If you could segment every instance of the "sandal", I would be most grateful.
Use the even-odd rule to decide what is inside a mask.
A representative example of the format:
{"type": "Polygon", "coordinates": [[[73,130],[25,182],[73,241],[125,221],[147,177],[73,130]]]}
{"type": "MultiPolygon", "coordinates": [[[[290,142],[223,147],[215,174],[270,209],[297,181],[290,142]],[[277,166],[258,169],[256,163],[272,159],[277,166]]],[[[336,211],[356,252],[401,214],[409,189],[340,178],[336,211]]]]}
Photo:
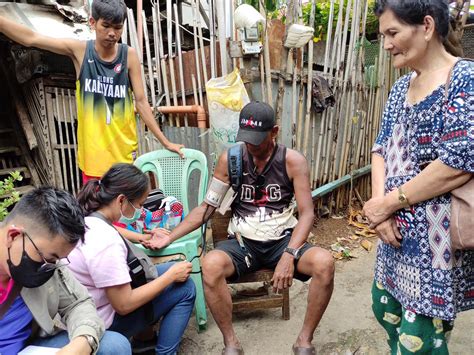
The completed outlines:
{"type": "Polygon", "coordinates": [[[308,347],[310,348],[302,347],[298,347],[294,345],[293,345],[292,349],[294,355],[316,355],[316,351],[314,346],[308,347]]]}
{"type": "Polygon", "coordinates": [[[222,351],[221,355],[244,355],[244,352],[242,348],[228,347],[226,345],[222,351]]]}

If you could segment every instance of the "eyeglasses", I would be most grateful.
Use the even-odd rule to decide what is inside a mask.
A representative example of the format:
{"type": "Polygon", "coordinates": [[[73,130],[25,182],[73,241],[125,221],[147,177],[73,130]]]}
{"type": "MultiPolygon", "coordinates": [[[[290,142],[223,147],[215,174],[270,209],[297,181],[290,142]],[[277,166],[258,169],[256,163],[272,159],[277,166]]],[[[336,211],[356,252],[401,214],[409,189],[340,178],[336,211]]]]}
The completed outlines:
{"type": "Polygon", "coordinates": [[[262,188],[264,187],[266,180],[264,175],[258,175],[256,181],[254,185],[255,190],[254,199],[256,201],[260,200],[263,197],[263,193],[262,188]]]}
{"type": "MultiPolygon", "coordinates": [[[[50,272],[55,270],[61,267],[66,266],[70,264],[70,260],[67,257],[63,259],[58,260],[54,263],[48,262],[45,258],[43,254],[36,245],[33,241],[31,237],[24,231],[23,230],[23,235],[27,237],[34,247],[39,255],[43,260],[43,264],[38,268],[37,272],[50,272]]],[[[24,240],[23,242],[23,250],[24,248],[24,240]]]]}

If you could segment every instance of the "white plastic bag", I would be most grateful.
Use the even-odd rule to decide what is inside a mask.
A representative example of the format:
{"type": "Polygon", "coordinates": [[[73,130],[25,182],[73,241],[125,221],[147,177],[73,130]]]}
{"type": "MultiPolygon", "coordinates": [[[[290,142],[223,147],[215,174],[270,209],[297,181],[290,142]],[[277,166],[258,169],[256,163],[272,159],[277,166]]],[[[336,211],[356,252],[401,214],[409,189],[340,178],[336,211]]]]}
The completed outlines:
{"type": "Polygon", "coordinates": [[[235,69],[233,72],[225,76],[212,79],[207,82],[206,87],[207,97],[209,110],[210,128],[214,144],[214,150],[218,155],[236,142],[235,140],[239,126],[239,115],[242,108],[250,101],[244,85],[240,77],[238,69],[235,69]]]}
{"type": "Polygon", "coordinates": [[[289,27],[288,31],[284,46],[288,48],[300,48],[307,44],[309,40],[313,37],[314,28],[298,24],[293,24],[289,27]]]}
{"type": "Polygon", "coordinates": [[[265,23],[265,19],[255,8],[250,5],[246,4],[241,4],[243,5],[238,6],[234,12],[234,21],[236,28],[248,28],[255,27],[259,23],[265,23]]]}

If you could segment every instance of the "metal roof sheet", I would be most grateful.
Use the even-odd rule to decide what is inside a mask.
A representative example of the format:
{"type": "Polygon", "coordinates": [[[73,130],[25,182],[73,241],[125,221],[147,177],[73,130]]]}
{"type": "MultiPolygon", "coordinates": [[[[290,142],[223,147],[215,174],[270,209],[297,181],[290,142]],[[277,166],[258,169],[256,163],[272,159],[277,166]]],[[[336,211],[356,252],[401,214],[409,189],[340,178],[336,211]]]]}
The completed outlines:
{"type": "MultiPolygon", "coordinates": [[[[27,26],[33,30],[44,35],[57,38],[70,38],[82,40],[86,40],[95,38],[95,32],[90,30],[87,22],[73,22],[69,20],[63,15],[59,11],[54,5],[37,5],[18,3],[4,2],[0,2],[0,15],[27,26]]],[[[81,11],[81,9],[76,8],[73,10],[81,11]]]]}

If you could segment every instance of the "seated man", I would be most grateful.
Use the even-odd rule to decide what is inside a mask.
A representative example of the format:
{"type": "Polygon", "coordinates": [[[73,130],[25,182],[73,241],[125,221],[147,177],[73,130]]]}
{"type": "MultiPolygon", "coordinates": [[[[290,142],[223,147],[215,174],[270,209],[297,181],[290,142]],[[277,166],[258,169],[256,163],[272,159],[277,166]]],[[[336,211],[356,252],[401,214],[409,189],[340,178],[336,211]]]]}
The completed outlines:
{"type": "Polygon", "coordinates": [[[61,266],[67,264],[67,257],[79,240],[84,240],[85,224],[82,211],[77,202],[69,193],[49,187],[43,187],[34,190],[23,197],[0,225],[0,355],[15,355],[28,344],[58,348],[62,348],[57,354],[96,354],[101,337],[99,354],[131,354],[130,342],[120,334],[112,332],[106,332],[103,338],[104,326],[86,289],[73,278],[67,268],[61,266]],[[58,314],[67,331],[58,328],[58,314]]]}
{"type": "MultiPolygon", "coordinates": [[[[311,277],[306,314],[302,328],[293,347],[294,354],[311,354],[315,352],[312,342],[313,334],[328,304],[333,290],[334,262],[331,254],[325,250],[306,243],[314,219],[307,161],[301,154],[275,142],[278,130],[273,109],[265,103],[251,102],[243,108],[240,114],[240,127],[236,140],[245,142],[242,155],[242,183],[231,206],[232,216],[228,229],[231,239],[220,243],[204,257],[202,264],[205,293],[208,305],[215,320],[223,335],[225,347],[222,354],[244,354],[232,325],[232,303],[226,280],[235,280],[245,274],[264,268],[274,268],[273,289],[280,291],[291,286],[293,277],[306,282],[311,277]],[[299,220],[294,217],[290,203],[295,195],[297,204],[299,220]]],[[[193,210],[169,235],[143,242],[148,248],[161,248],[198,227],[209,218],[222,201],[225,192],[229,189],[230,179],[228,171],[227,152],[220,157],[211,183],[204,202],[193,210]]]]}

